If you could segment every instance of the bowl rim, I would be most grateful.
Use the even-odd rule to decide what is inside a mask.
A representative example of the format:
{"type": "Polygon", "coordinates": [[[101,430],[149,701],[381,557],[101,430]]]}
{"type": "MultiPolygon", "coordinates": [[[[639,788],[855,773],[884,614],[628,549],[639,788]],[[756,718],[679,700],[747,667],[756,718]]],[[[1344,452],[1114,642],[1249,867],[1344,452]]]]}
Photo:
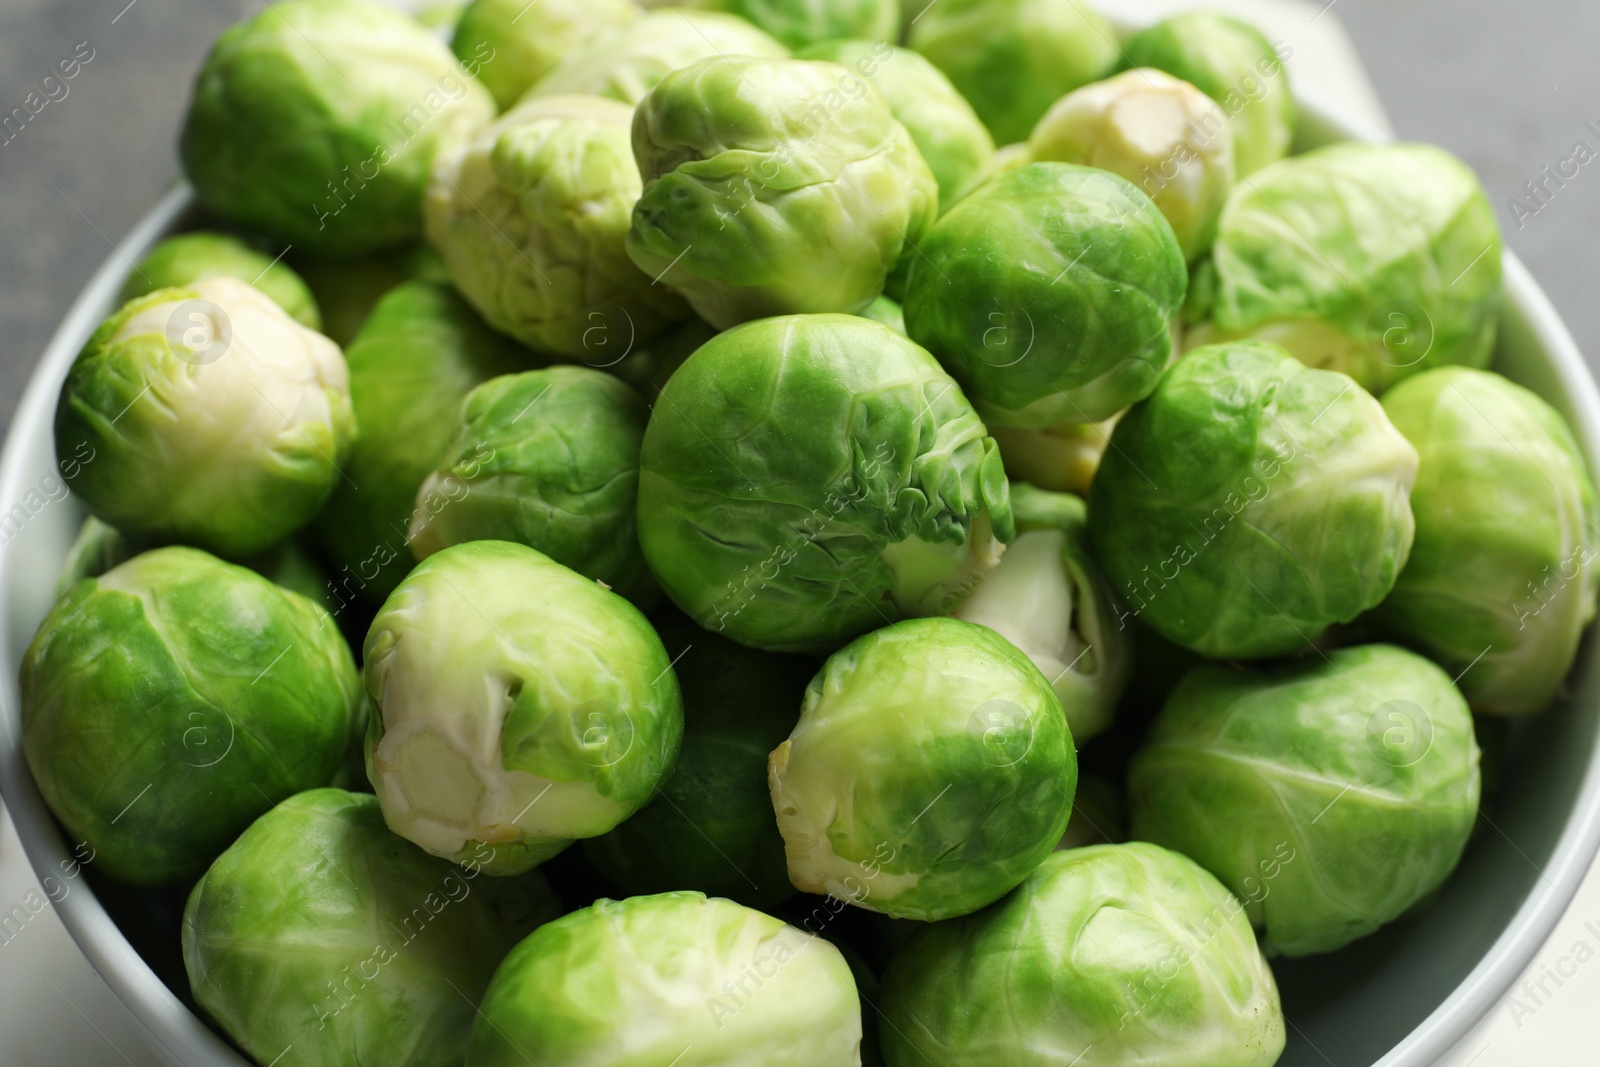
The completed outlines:
{"type": "MultiPolygon", "coordinates": [[[[1485,954],[1452,992],[1373,1067],[1427,1067],[1460,1041],[1511,987],[1556,929],[1600,849],[1600,746],[1591,752],[1581,786],[1544,871],[1485,954]]],[[[21,396],[0,456],[0,501],[21,499],[27,485],[27,443],[50,433],[56,400],[67,370],[119,291],[130,265],[143,257],[196,203],[191,186],[180,180],[140,219],[80,292],[52,337],[21,396]]],[[[247,1061],[179,1000],[128,942],[91,889],[51,901],[57,916],[94,968],[150,1036],[153,1049],[176,1064],[250,1067],[247,1061]]],[[[17,664],[10,661],[11,617],[0,616],[0,788],[31,866],[41,880],[73,859],[32,778],[21,747],[17,664]]],[[[1594,470],[1600,470],[1600,391],[1560,316],[1516,255],[1507,248],[1503,255],[1503,301],[1521,313],[1573,408],[1572,428],[1594,470]]],[[[1393,141],[1385,131],[1340,114],[1336,104],[1297,88],[1296,101],[1302,116],[1346,141],[1393,141]]],[[[20,564],[12,542],[0,546],[0,590],[7,587],[10,570],[20,564]]]]}

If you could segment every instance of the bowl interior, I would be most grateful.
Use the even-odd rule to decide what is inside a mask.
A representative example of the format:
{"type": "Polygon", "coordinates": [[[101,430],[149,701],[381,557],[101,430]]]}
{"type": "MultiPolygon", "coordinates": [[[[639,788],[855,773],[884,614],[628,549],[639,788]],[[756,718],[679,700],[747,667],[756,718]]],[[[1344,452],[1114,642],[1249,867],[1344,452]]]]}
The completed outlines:
{"type": "MultiPolygon", "coordinates": [[[[1504,787],[1485,806],[1479,827],[1459,870],[1428,906],[1338,953],[1274,964],[1290,1026],[1283,1067],[1428,1065],[1466,1031],[1518,975],[1558,920],[1594,854],[1600,830],[1596,742],[1600,727],[1600,662],[1592,635],[1584,644],[1568,696],[1553,710],[1509,729],[1504,787]]],[[[152,212],[92,282],[59,330],[19,408],[0,471],[0,571],[0,782],[37,873],[59,877],[70,848],[40,800],[20,751],[17,666],[35,628],[56,598],[53,579],[83,516],[54,460],[50,426],[58,387],[76,351],[111,308],[128,264],[166,233],[182,227],[190,198],[179,188],[152,212]]],[[[176,1064],[243,1065],[243,1059],[190,1012],[176,939],[182,892],[150,894],[109,885],[89,874],[87,892],[69,893],[57,907],[62,919],[96,967],[176,1064]]],[[[1594,470],[1600,470],[1600,399],[1566,331],[1518,262],[1507,254],[1507,289],[1495,368],[1546,398],[1567,416],[1594,470]]],[[[1308,100],[1300,138],[1302,148],[1365,135],[1308,100]]]]}

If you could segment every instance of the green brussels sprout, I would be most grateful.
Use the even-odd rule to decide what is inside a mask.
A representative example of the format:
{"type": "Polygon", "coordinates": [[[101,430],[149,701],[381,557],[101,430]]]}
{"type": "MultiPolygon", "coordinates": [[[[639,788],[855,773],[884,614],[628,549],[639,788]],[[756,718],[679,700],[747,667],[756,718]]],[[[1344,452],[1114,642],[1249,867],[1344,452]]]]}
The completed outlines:
{"type": "Polygon", "coordinates": [[[888,1067],[987,1067],[995,1063],[1089,1067],[1202,1064],[1206,1067],[1272,1067],[1285,1047],[1285,1027],[1275,983],[1239,902],[1216,879],[1184,855],[1139,842],[1056,851],[1012,894],[994,907],[959,920],[926,927],[892,959],[884,977],[882,1038],[888,1067]]]}
{"type": "Polygon", "coordinates": [[[990,628],[1020,648],[1042,672],[1060,698],[1073,739],[1080,744],[1110,726],[1132,665],[1131,635],[1121,626],[1114,595],[1089,548],[1086,508],[1082,498],[1018,483],[1011,486],[1011,502],[1018,532],[999,564],[954,612],[955,617],[990,628]]]}
{"type": "MultiPolygon", "coordinates": [[[[361,429],[345,468],[349,481],[341,480],[313,527],[319,543],[335,570],[334,581],[342,602],[360,598],[382,602],[414,563],[405,541],[420,485],[441,461],[450,442],[459,407],[472,388],[494,376],[516,370],[519,350],[483,325],[467,304],[449,287],[429,282],[404,282],[382,298],[346,355],[350,369],[352,402],[361,429]]],[[[447,497],[424,502],[433,511],[449,506],[447,497]]]]}
{"type": "Polygon", "coordinates": [[[1214,874],[1239,897],[1269,952],[1298,956],[1334,950],[1392,920],[1444,881],[1459,860],[1475,821],[1480,791],[1479,754],[1467,705],[1442,669],[1414,654],[1387,644],[1344,648],[1261,673],[1212,664],[1192,669],[1173,691],[1129,771],[1132,836],[1184,852],[1214,874]]]}
{"type": "Polygon", "coordinates": [[[1115,31],[1105,19],[1078,0],[943,0],[927,6],[910,30],[909,45],[943,71],[972,106],[999,144],[1026,140],[1035,124],[1063,94],[1109,75],[1119,56],[1115,31]]]}
{"type": "Polygon", "coordinates": [[[648,340],[688,313],[681,300],[638,270],[623,247],[641,184],[628,138],[632,111],[616,101],[584,96],[535,96],[510,111],[469,144],[441,154],[425,204],[426,233],[443,258],[456,285],[491,326],[535,348],[563,358],[599,364],[636,340],[648,340]]]}
{"type": "Polygon", "coordinates": [[[1573,662],[1582,631],[1595,618],[1600,569],[1591,539],[1600,523],[1594,485],[1562,416],[1536,395],[1492,373],[1461,368],[1440,368],[1415,376],[1386,393],[1382,404],[1389,419],[1420,453],[1417,481],[1410,498],[1417,531],[1410,559],[1377,614],[1387,629],[1449,668],[1475,711],[1519,715],[1541,710],[1553,700],[1573,662]]]}
{"type": "Polygon", "coordinates": [[[195,232],[170,237],[158,244],[138,265],[126,281],[118,300],[125,303],[160,289],[186,287],[206,278],[227,277],[243,280],[271,298],[298,323],[314,330],[322,330],[322,320],[315,300],[306,284],[296,272],[278,259],[273,259],[233,235],[210,232],[195,232]]]}
{"type": "Polygon", "coordinates": [[[1014,528],[999,452],[960,390],[925,351],[881,324],[856,316],[818,315],[768,319],[723,332],[701,347],[671,378],[653,409],[641,452],[639,534],[647,562],[666,593],[701,626],[748,645],[778,651],[824,651],[896,617],[946,613],[994,567],[1014,528]]]}
{"type": "Polygon", "coordinates": [[[332,491],[355,430],[345,361],[335,343],[298,323],[262,292],[231,277],[212,277],[188,287],[158,290],[124,305],[96,331],[69,370],[57,406],[54,431],[57,455],[87,457],[72,486],[97,517],[133,536],[186,542],[232,558],[262,551],[312,519],[332,491]]]}
{"type": "Polygon", "coordinates": [[[525,1067],[529,1064],[626,1064],[630,1067],[705,1067],[709,1065],[855,1067],[862,1035],[860,1002],[848,963],[830,942],[739,904],[688,891],[614,901],[605,899],[547,924],[519,944],[499,967],[484,998],[467,1052],[469,1067],[525,1067]]]}
{"type": "Polygon", "coordinates": [[[941,217],[919,246],[921,255],[911,261],[903,308],[910,337],[937,354],[988,423],[1034,429],[1075,421],[1098,422],[1151,393],[1173,353],[1171,324],[1186,295],[1185,260],[1170,226],[1150,199],[1123,178],[1092,168],[1060,163],[1029,163],[991,179],[941,217]]]}
{"type": "Polygon", "coordinates": [[[449,277],[437,255],[423,243],[402,251],[347,262],[303,261],[297,266],[315,298],[323,319],[322,331],[344,349],[349,348],[381,298],[404,282],[418,280],[448,283],[449,277]]]}
{"type": "Polygon", "coordinates": [[[769,757],[769,786],[793,884],[805,892],[823,893],[896,918],[936,921],[970,913],[1000,898],[1023,880],[1055,846],[1067,826],[1077,774],[1075,749],[1059,697],[1027,655],[989,628],[947,618],[903,620],[860,638],[832,656],[808,686],[796,729],[769,757]]]}
{"type": "Polygon", "coordinates": [[[489,874],[521,874],[581,838],[604,834],[645,804],[673,765],[682,735],[682,707],[678,686],[660,640],[643,616],[625,600],[526,546],[500,541],[474,541],[450,547],[424,560],[401,582],[372,623],[363,649],[366,690],[375,705],[367,739],[367,770],[390,829],[435,854],[456,861],[488,853],[480,863],[489,874]]]}
{"type": "Polygon", "coordinates": [[[501,110],[509,109],[530,88],[575,50],[585,48],[624,29],[641,16],[640,8],[630,0],[488,0],[473,0],[458,20],[451,45],[456,56],[490,92],[501,110]]]}
{"type": "Polygon", "coordinates": [[[1090,535],[1096,554],[1133,612],[1168,639],[1213,658],[1257,658],[1289,653],[1315,640],[1334,622],[1347,622],[1384,600],[1406,562],[1415,529],[1407,499],[1417,471],[1417,452],[1390,423],[1379,403],[1343,374],[1304,367],[1276,345],[1235,341],[1194,350],[1168,372],[1153,395],[1121,418],[1089,494],[1090,535]]]}
{"type": "Polygon", "coordinates": [[[476,540],[503,540],[524,544],[636,601],[655,590],[638,545],[635,519],[640,448],[649,411],[636,393],[615,376],[587,368],[557,367],[494,378],[469,393],[457,422],[456,435],[437,470],[421,484],[408,535],[413,553],[419,561],[453,544],[476,540]],[[450,503],[434,511],[426,503],[438,495],[450,503]]]}
{"type": "Polygon", "coordinates": [[[687,6],[730,13],[746,19],[790,48],[803,49],[814,44],[842,39],[891,40],[896,39],[900,23],[900,0],[690,0],[687,6]]]}
{"type": "Polygon", "coordinates": [[[1236,174],[1231,130],[1223,123],[1215,132],[1206,131],[1204,122],[1220,108],[1194,86],[1152,68],[1139,68],[1073,91],[1056,103],[1034,129],[1029,142],[1031,159],[1087,165],[1110,171],[1136,184],[1155,204],[1172,227],[1186,259],[1193,261],[1208,251],[1215,239],[1218,221],[1236,174]]]}
{"type": "Polygon", "coordinates": [[[752,319],[795,312],[858,312],[875,299],[905,248],[914,248],[937,213],[938,185],[908,133],[864,79],[836,64],[755,57],[717,57],[669,74],[641,102],[634,118],[633,149],[645,182],[626,241],[630,257],[651,278],[680,290],[703,319],[722,329],[752,319]]]}
{"type": "Polygon", "coordinates": [[[881,295],[860,312],[859,316],[881,323],[902,336],[906,336],[903,311],[900,305],[889,297],[881,295]]]}
{"type": "Polygon", "coordinates": [[[359,685],[349,648],[320,607],[239,566],[227,564],[197,549],[170,546],[143,554],[73,588],[44,619],[23,659],[20,682],[23,749],[40,792],[70,834],[94,849],[96,867],[120,882],[167,886],[195,877],[255,818],[287,795],[326,784],[338,767],[350,730],[359,685]]]}
{"type": "Polygon", "coordinates": [[[667,74],[708,58],[740,55],[785,58],[789,53],[783,45],[741,18],[714,12],[684,10],[674,3],[673,10],[651,12],[589,48],[574,51],[529,90],[534,95],[567,94],[597,94],[635,107],[667,74]]]}
{"type": "Polygon", "coordinates": [[[1376,394],[1410,374],[1438,365],[1486,366],[1492,353],[1498,318],[1501,278],[1501,237],[1490,203],[1472,171],[1449,153],[1429,145],[1339,144],[1282,161],[1237,187],[1224,209],[1214,250],[1215,290],[1210,321],[1193,330],[1190,344],[1247,337],[1279,343],[1306,364],[1342,371],[1376,394]]]}
{"type": "Polygon", "coordinates": [[[497,965],[519,938],[559,913],[559,905],[538,874],[529,874],[516,895],[506,893],[507,882],[484,879],[470,860],[464,871],[421,852],[388,832],[374,797],[324,787],[294,795],[255,821],[212,865],[190,893],[182,924],[183,959],[195,1000],[255,1062],[290,1067],[350,1067],[377,1062],[402,1067],[457,1067],[470,1034],[475,1008],[497,965]]]}
{"type": "Polygon", "coordinates": [[[993,139],[972,108],[941,71],[921,55],[907,48],[896,48],[882,40],[831,40],[806,49],[797,58],[828,61],[854,70],[871,83],[886,100],[894,117],[904,125],[937,180],[942,208],[947,208],[984,171],[995,151],[993,139]]]}
{"type": "Polygon", "coordinates": [[[991,425],[990,432],[1000,447],[1006,469],[1012,477],[1046,490],[1087,495],[1121,412],[1108,419],[1094,423],[1067,423],[1040,429],[1021,429],[991,425]]]}
{"type": "Polygon", "coordinates": [[[779,655],[750,650],[684,622],[657,626],[682,688],[685,717],[684,740],[675,769],[657,798],[611,832],[583,843],[588,858],[630,896],[676,890],[694,890],[768,909],[796,893],[788,878],[785,853],[768,794],[767,757],[793,729],[815,662],[805,657],[779,655]]]}
{"type": "Polygon", "coordinates": [[[1215,135],[1223,119],[1231,130],[1238,175],[1244,177],[1289,154],[1296,121],[1296,108],[1283,64],[1293,53],[1288,44],[1269,42],[1254,26],[1227,16],[1204,11],[1173,16],[1129,38],[1121,53],[1127,66],[1160,69],[1197,87],[1223,109],[1199,124],[1208,134],[1215,135]]]}
{"type": "Polygon", "coordinates": [[[343,258],[365,255],[414,241],[421,230],[421,205],[433,156],[441,148],[471,135],[494,116],[493,100],[432,33],[409,16],[367,0],[281,0],[222,34],[199,74],[179,145],[184,168],[202,203],[224,217],[308,252],[343,258]]]}

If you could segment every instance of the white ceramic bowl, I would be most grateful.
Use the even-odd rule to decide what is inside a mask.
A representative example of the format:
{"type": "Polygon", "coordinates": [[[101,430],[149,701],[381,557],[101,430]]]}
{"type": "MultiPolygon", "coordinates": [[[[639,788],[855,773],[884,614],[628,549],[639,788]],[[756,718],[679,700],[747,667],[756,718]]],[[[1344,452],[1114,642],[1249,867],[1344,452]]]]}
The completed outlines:
{"type": "MultiPolygon", "coordinates": [[[[1527,965],[1568,906],[1600,843],[1600,656],[1592,639],[1583,645],[1568,699],[1541,716],[1515,725],[1503,792],[1458,870],[1431,907],[1335,954],[1275,964],[1290,1027],[1283,1067],[1427,1067],[1487,1012],[1527,965]]],[[[0,785],[35,871],[60,879],[70,852],[31,779],[20,745],[18,665],[34,630],[56,598],[52,582],[84,514],[74,500],[60,496],[50,431],[58,390],[72,359],[113,305],[129,265],[180,224],[193,203],[186,186],[173,190],[145,217],[82,293],[51,342],[19,406],[0,464],[0,503],[20,503],[25,517],[0,522],[0,785]]],[[[69,933],[173,1064],[197,1067],[247,1067],[244,1059],[185,1007],[134,949],[90,887],[83,884],[54,905],[69,933]]],[[[1549,400],[1571,423],[1592,470],[1600,471],[1600,395],[1562,321],[1519,261],[1505,254],[1505,301],[1495,368],[1549,400]]],[[[1330,109],[1302,96],[1301,148],[1343,139],[1374,139],[1369,132],[1333,118],[1330,109]]]]}

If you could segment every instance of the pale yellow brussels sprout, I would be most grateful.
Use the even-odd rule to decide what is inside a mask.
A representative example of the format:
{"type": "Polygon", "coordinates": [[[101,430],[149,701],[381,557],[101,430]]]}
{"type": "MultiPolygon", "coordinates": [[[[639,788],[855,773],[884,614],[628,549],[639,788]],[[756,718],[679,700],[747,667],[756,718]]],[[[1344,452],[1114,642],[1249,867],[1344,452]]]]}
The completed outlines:
{"type": "Polygon", "coordinates": [[[235,277],[211,277],[182,288],[162,289],[130,301],[99,328],[68,371],[54,420],[57,455],[87,458],[72,487],[97,517],[128,534],[158,542],[176,540],[236,559],[271,547],[313,517],[341,478],[340,468],[355,432],[347,366],[336,343],[299,324],[267,295],[235,277]]]}
{"type": "Polygon", "coordinates": [[[1136,34],[1123,43],[1123,63],[1129,67],[1157,68],[1190,83],[1216,101],[1233,132],[1238,173],[1246,176],[1289,154],[1296,123],[1296,108],[1283,64],[1293,56],[1293,48],[1285,41],[1270,41],[1251,24],[1221,14],[1199,11],[1175,15],[1136,34]]]}
{"type": "Polygon", "coordinates": [[[459,17],[451,47],[462,64],[491,92],[501,110],[510,108],[528,89],[573,51],[608,36],[638,19],[641,9],[630,0],[474,0],[459,17]]]}
{"type": "Polygon", "coordinates": [[[1024,652],[1050,683],[1061,701],[1074,741],[1080,743],[1108,729],[1129,677],[1133,655],[1131,632],[1118,621],[1118,602],[1088,543],[1086,507],[1082,498],[1065,493],[1047,492],[1023,483],[1010,487],[1019,532],[1000,561],[953,615],[994,630],[1024,652]]]}
{"type": "Polygon", "coordinates": [[[1193,85],[1154,69],[1142,67],[1081,88],[1061,98],[1035,127],[1029,143],[1033,160],[1075,163],[1111,171],[1134,183],[1151,198],[1171,225],[1188,261],[1206,253],[1215,237],[1219,216],[1235,178],[1233,134],[1220,107],[1193,85]]]}
{"type": "Polygon", "coordinates": [[[425,204],[426,231],[457,287],[492,327],[535,348],[567,360],[607,363],[632,342],[648,340],[688,312],[679,299],[632,264],[624,247],[631,210],[642,188],[629,143],[630,109],[621,103],[592,96],[533,96],[502,117],[471,143],[440,157],[425,204]]]}
{"type": "Polygon", "coordinates": [[[471,861],[493,875],[521,874],[577,840],[606,833],[647,803],[675,763],[683,728],[681,693],[661,641],[646,619],[624,599],[524,545],[483,539],[451,546],[421,562],[396,588],[372,623],[364,645],[364,676],[372,707],[365,751],[367,771],[390,829],[429,852],[458,863],[471,861]]]}
{"type": "Polygon", "coordinates": [[[1000,447],[1005,468],[1010,476],[1045,490],[1086,495],[1109,443],[1112,431],[1122,416],[1118,414],[1097,423],[1068,423],[1036,430],[997,426],[988,427],[1000,447]]]}
{"type": "Polygon", "coordinates": [[[529,90],[529,95],[581,93],[607,97],[634,106],[669,73],[705,59],[727,56],[787,57],[788,49],[765,32],[737,16],[710,11],[674,9],[652,12],[589,47],[574,51],[529,90]]]}

